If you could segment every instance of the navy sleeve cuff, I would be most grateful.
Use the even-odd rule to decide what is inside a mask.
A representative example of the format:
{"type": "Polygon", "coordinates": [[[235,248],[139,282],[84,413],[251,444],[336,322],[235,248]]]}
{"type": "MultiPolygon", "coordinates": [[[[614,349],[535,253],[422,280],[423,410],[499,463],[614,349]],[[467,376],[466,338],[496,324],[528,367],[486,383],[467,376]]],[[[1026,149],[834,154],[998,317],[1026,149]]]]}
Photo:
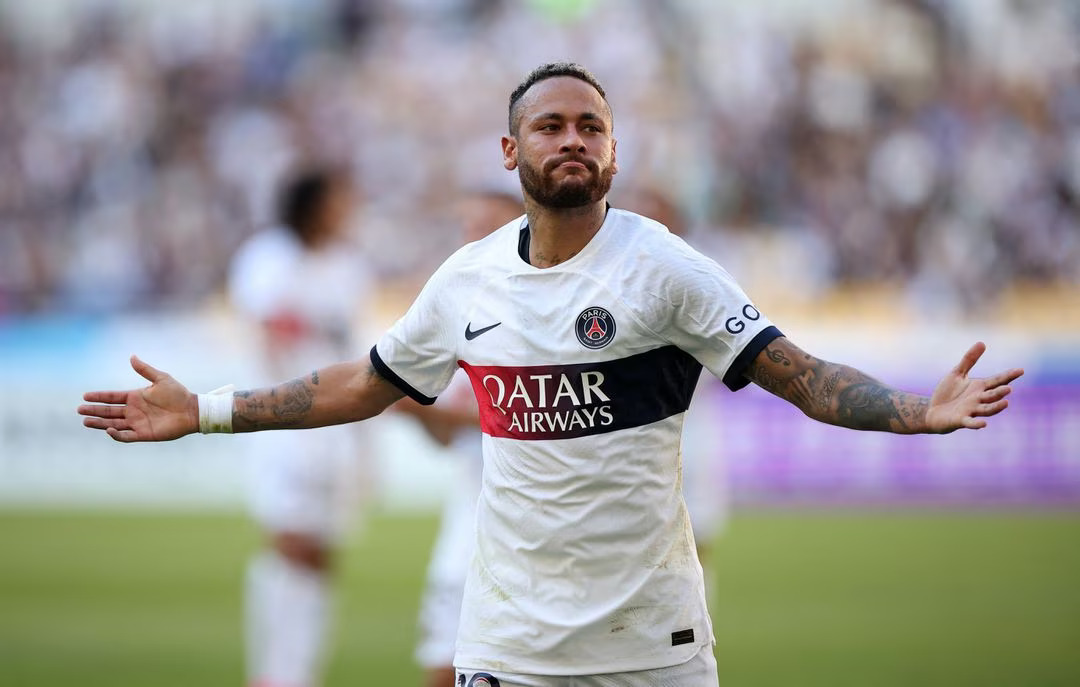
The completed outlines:
{"type": "Polygon", "coordinates": [[[749,366],[756,357],[769,343],[784,335],[776,326],[770,326],[757,334],[742,350],[729,368],[723,379],[723,383],[732,391],[736,391],[748,385],[750,381],[744,374],[749,366]]]}
{"type": "Polygon", "coordinates": [[[375,346],[373,346],[370,352],[370,360],[377,373],[408,396],[417,402],[423,405],[430,405],[436,402],[436,398],[426,396],[415,389],[393,371],[380,357],[375,346]]]}

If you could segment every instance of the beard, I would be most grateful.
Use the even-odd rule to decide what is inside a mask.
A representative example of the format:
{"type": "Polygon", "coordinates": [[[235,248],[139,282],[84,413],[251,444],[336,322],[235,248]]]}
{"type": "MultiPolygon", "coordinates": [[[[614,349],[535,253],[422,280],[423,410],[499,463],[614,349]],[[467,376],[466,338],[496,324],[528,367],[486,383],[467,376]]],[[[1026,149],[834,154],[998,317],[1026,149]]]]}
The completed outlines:
{"type": "MultiPolygon", "coordinates": [[[[610,190],[614,174],[613,165],[601,170],[594,163],[582,161],[592,174],[590,180],[575,176],[565,177],[561,182],[556,182],[549,174],[545,175],[540,170],[524,160],[518,159],[519,178],[524,192],[541,206],[554,209],[568,209],[581,207],[598,202],[604,198],[610,190]]],[[[554,168],[566,160],[559,160],[554,163],[554,168]]]]}

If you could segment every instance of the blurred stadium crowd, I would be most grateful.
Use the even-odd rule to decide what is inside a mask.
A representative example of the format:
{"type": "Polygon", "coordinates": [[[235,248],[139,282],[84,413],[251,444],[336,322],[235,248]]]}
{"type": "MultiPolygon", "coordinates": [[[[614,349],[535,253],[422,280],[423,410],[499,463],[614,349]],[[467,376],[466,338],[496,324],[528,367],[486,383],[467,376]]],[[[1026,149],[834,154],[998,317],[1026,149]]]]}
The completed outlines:
{"type": "Polygon", "coordinates": [[[885,281],[946,312],[991,308],[999,295],[1017,283],[1080,285],[1080,4],[1066,0],[833,0],[811,3],[692,0],[259,0],[164,2],[25,3],[0,1],[0,318],[36,313],[96,313],[197,305],[221,288],[228,258],[240,241],[274,216],[270,201],[283,172],[301,160],[319,158],[350,167],[367,200],[358,233],[385,279],[425,275],[460,241],[449,209],[463,188],[517,183],[502,167],[498,139],[505,131],[506,96],[529,69],[546,60],[571,59],[588,65],[605,85],[616,114],[620,169],[615,191],[656,190],[686,210],[695,238],[753,290],[779,280],[805,293],[885,281]],[[50,17],[44,7],[60,4],[64,14],[50,17]]]}

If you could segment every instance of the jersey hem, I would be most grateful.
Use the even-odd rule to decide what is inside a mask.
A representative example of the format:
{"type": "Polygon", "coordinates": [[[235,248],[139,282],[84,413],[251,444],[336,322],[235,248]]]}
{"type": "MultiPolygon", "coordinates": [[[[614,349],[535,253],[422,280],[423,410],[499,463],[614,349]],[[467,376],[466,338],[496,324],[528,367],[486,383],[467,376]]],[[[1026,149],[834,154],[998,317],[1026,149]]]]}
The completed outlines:
{"type": "Polygon", "coordinates": [[[494,661],[489,665],[475,657],[456,655],[454,661],[455,669],[474,672],[495,670],[492,665],[501,665],[497,672],[505,672],[523,675],[566,677],[633,672],[659,669],[682,664],[692,659],[705,647],[712,647],[715,642],[711,635],[706,640],[680,646],[684,651],[665,656],[637,657],[632,661],[616,663],[601,663],[581,664],[571,667],[540,664],[525,660],[519,663],[512,659],[501,659],[494,661]]]}

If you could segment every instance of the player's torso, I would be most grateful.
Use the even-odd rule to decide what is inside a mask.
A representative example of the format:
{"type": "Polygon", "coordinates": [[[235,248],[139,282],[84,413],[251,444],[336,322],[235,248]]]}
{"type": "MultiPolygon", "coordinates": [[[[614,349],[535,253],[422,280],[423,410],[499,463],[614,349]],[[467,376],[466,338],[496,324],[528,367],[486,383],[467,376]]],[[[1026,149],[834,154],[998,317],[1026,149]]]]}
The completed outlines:
{"type": "Polygon", "coordinates": [[[635,654],[647,662],[671,648],[669,634],[696,625],[706,633],[696,595],[697,563],[679,491],[679,439],[681,419],[701,369],[693,358],[666,342],[659,333],[666,307],[639,287],[650,268],[633,246],[637,227],[614,227],[563,266],[541,270],[528,267],[507,241],[489,248],[493,255],[474,261],[468,288],[457,296],[457,333],[460,364],[470,378],[480,409],[485,445],[484,487],[478,510],[478,569],[472,579],[463,628],[466,647],[479,627],[509,656],[533,655],[542,650],[549,660],[580,668],[615,668],[633,664],[635,654]]]}
{"type": "Polygon", "coordinates": [[[649,267],[634,263],[633,253],[615,249],[618,226],[608,228],[601,245],[591,245],[564,265],[547,269],[533,269],[504,245],[492,247],[495,256],[479,262],[480,270],[460,299],[455,321],[447,325],[457,329],[459,364],[467,372],[477,396],[485,432],[492,436],[527,440],[564,439],[594,435],[648,424],[682,411],[701,367],[690,356],[664,340],[661,334],[666,306],[650,294],[640,293],[633,284],[642,277],[634,272],[649,267]]]}
{"type": "Polygon", "coordinates": [[[274,369],[274,374],[288,373],[306,367],[326,365],[356,356],[353,344],[354,333],[364,316],[371,310],[372,278],[366,264],[356,250],[346,242],[319,250],[306,250],[295,240],[277,229],[256,236],[234,262],[233,286],[234,302],[256,320],[273,324],[276,342],[269,342],[280,349],[271,358],[274,368],[288,366],[290,371],[274,369]]]}

